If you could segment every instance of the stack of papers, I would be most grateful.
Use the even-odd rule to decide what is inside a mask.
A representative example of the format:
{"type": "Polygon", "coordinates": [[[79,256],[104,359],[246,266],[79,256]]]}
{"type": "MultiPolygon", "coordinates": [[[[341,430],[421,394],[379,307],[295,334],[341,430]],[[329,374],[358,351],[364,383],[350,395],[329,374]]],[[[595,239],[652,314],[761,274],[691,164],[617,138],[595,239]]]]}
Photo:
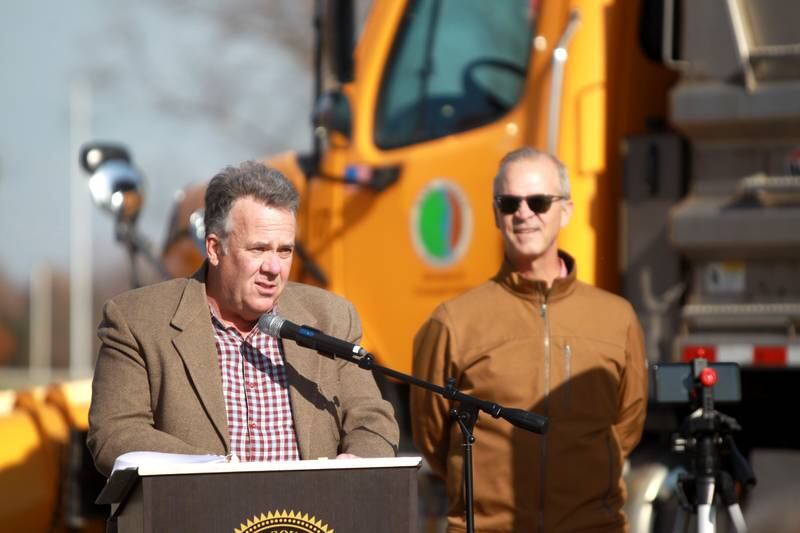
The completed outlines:
{"type": "Polygon", "coordinates": [[[137,451],[123,454],[117,458],[112,469],[112,473],[118,470],[131,469],[135,469],[144,466],[157,466],[176,465],[199,464],[209,464],[233,462],[237,462],[237,458],[229,459],[225,456],[209,454],[210,455],[196,455],[167,453],[144,451],[137,451]]]}

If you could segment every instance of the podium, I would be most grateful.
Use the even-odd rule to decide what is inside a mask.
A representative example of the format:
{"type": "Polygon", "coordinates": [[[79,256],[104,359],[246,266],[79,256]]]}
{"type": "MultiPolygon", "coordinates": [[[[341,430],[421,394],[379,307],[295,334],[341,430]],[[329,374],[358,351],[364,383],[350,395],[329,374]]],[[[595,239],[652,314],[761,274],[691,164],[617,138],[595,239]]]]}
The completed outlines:
{"type": "Polygon", "coordinates": [[[417,470],[422,462],[417,456],[400,458],[320,460],[262,463],[170,464],[146,465],[115,471],[95,503],[112,504],[108,530],[122,533],[138,532],[291,533],[357,533],[361,532],[408,533],[417,531],[417,470]]]}

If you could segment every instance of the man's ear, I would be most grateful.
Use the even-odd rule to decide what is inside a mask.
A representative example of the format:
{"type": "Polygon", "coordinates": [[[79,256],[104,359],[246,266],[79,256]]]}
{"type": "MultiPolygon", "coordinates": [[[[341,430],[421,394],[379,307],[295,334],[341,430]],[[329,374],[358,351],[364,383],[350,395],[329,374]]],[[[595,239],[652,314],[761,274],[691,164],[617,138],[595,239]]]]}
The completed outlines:
{"type": "Polygon", "coordinates": [[[566,226],[570,221],[573,209],[573,201],[569,198],[561,201],[560,226],[562,228],[566,226]]]}
{"type": "Polygon", "coordinates": [[[209,263],[215,267],[219,265],[220,259],[224,253],[223,244],[221,239],[217,235],[212,233],[206,236],[205,243],[206,249],[206,253],[209,263]]]}

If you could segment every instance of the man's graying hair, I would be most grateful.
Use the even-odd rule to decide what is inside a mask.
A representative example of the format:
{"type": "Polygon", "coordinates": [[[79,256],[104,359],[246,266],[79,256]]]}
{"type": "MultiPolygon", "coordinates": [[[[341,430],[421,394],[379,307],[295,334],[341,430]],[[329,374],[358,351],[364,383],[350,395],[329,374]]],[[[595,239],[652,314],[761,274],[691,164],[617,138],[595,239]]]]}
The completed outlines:
{"type": "Polygon", "coordinates": [[[550,153],[527,146],[514,150],[505,155],[500,162],[498,172],[494,179],[493,188],[494,194],[498,194],[500,189],[501,182],[505,176],[507,168],[512,163],[523,160],[536,161],[536,160],[545,159],[552,163],[558,171],[561,194],[566,197],[570,197],[570,186],[568,172],[565,165],[556,157],[550,153]]]}
{"type": "Polygon", "coordinates": [[[280,171],[255,161],[245,161],[237,167],[229,166],[223,169],[214,176],[209,183],[205,195],[205,218],[206,235],[215,234],[222,239],[226,237],[229,229],[228,224],[229,213],[235,201],[244,197],[250,197],[266,206],[288,210],[296,214],[299,203],[299,194],[290,181],[280,171]]]}

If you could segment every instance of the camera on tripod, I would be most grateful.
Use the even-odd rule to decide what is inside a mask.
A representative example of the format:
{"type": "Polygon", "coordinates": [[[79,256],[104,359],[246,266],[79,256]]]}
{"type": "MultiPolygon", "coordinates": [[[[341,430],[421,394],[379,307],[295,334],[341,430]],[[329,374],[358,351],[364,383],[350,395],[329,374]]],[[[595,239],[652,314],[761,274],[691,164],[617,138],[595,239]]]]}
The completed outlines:
{"type": "Polygon", "coordinates": [[[673,437],[673,451],[687,454],[690,459],[685,473],[679,475],[677,489],[680,506],[673,529],[674,533],[689,531],[690,517],[695,517],[696,529],[699,533],[716,533],[716,504],[724,504],[736,532],[742,533],[747,530],[737,498],[735,481],[745,486],[755,484],[756,480],[748,463],[738,450],[733,439],[733,432],[742,430],[736,420],[715,410],[714,402],[737,402],[741,400],[740,368],[734,363],[709,364],[706,359],[695,359],[691,363],[677,364],[657,364],[652,367],[652,399],[658,403],[689,403],[694,411],[682,422],[679,434],[673,437]]]}
{"type": "MultiPolygon", "coordinates": [[[[653,365],[652,398],[657,403],[694,403],[701,401],[699,388],[702,384],[699,375],[695,375],[693,368],[693,363],[668,363],[653,365]]],[[[741,401],[741,389],[739,364],[734,363],[714,363],[705,365],[716,373],[716,381],[713,385],[713,395],[715,403],[733,403],[741,401]]],[[[706,361],[699,358],[697,361],[706,361]]]]}

